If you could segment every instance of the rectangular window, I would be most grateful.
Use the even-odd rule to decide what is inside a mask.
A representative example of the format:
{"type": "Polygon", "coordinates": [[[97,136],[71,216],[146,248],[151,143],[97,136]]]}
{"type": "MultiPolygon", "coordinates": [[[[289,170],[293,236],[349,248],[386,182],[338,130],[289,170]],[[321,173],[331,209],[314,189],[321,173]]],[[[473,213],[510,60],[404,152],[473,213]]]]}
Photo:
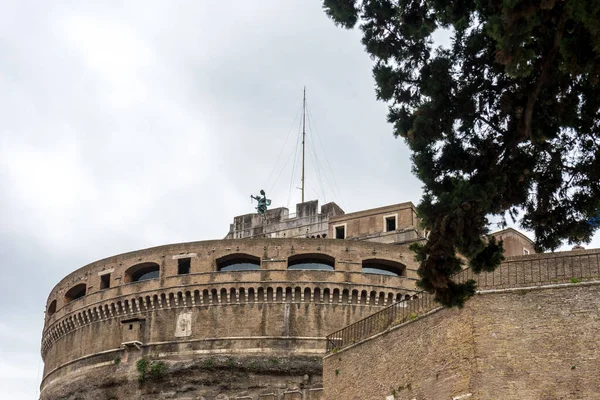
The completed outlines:
{"type": "Polygon", "coordinates": [[[523,254],[526,255],[530,254],[529,250],[524,248],[523,249],[523,254]]]}
{"type": "Polygon", "coordinates": [[[178,260],[178,275],[187,274],[191,273],[190,272],[191,262],[191,258],[181,258],[179,259],[178,260]]]}
{"type": "Polygon", "coordinates": [[[396,215],[392,216],[385,217],[385,230],[386,232],[395,231],[396,229],[396,215]]]}
{"type": "Polygon", "coordinates": [[[109,273],[105,274],[100,276],[101,281],[100,282],[100,290],[106,289],[110,288],[110,278],[111,274],[109,273]]]}
{"type": "Polygon", "coordinates": [[[345,226],[339,226],[335,227],[335,238],[338,239],[345,239],[346,236],[345,231],[345,226]]]}

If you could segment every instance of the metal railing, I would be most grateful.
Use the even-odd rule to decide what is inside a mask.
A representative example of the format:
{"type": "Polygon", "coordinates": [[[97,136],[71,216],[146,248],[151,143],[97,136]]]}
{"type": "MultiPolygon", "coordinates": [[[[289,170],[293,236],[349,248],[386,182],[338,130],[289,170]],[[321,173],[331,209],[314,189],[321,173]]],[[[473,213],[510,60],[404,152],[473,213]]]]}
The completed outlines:
{"type": "MultiPolygon", "coordinates": [[[[458,283],[463,283],[473,279],[476,283],[478,290],[504,289],[564,283],[575,283],[593,278],[600,277],[600,250],[595,251],[570,252],[560,255],[552,256],[544,255],[515,257],[503,262],[495,271],[476,274],[469,268],[462,270],[453,276],[453,280],[458,283]]],[[[334,352],[378,333],[382,332],[391,327],[413,319],[441,306],[435,301],[433,295],[426,292],[419,292],[409,300],[402,300],[327,336],[327,352],[334,352]]]]}
{"type": "Polygon", "coordinates": [[[327,336],[327,352],[334,352],[339,349],[346,347],[358,341],[383,331],[389,327],[413,319],[422,314],[440,305],[433,301],[434,296],[425,292],[419,292],[413,296],[411,300],[403,300],[393,304],[332,334],[327,336]]]}
{"type": "Polygon", "coordinates": [[[600,276],[600,252],[582,252],[574,251],[565,254],[517,257],[504,261],[495,271],[476,274],[469,268],[463,270],[453,276],[453,280],[458,283],[462,283],[471,280],[476,282],[478,290],[512,288],[550,284],[574,282],[600,276]]]}

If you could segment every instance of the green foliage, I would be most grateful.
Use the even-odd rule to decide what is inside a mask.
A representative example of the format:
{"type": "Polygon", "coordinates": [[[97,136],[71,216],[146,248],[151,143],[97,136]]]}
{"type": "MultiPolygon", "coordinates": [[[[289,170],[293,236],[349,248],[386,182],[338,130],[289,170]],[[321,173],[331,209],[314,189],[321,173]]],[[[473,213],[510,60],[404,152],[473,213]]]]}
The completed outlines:
{"type": "Polygon", "coordinates": [[[137,361],[136,366],[138,373],[138,381],[141,383],[145,382],[147,370],[148,369],[149,361],[147,358],[144,357],[137,361]]]}
{"type": "Polygon", "coordinates": [[[166,366],[163,361],[159,361],[157,362],[153,362],[150,367],[149,372],[148,371],[150,378],[151,378],[156,380],[162,378],[164,374],[166,371],[166,366]]]}
{"type": "Polygon", "coordinates": [[[117,356],[118,357],[115,357],[113,361],[114,363],[114,365],[119,365],[121,361],[121,358],[117,356]]]}
{"type": "Polygon", "coordinates": [[[161,361],[150,361],[145,357],[144,357],[137,361],[136,366],[138,373],[138,383],[144,383],[148,379],[158,380],[163,377],[167,369],[166,365],[161,361]]]}
{"type": "Polygon", "coordinates": [[[340,371],[337,369],[335,371],[335,375],[338,376],[340,371]]]}
{"type": "Polygon", "coordinates": [[[212,358],[208,358],[203,361],[203,367],[210,370],[210,369],[214,368],[214,361],[212,358]]]}
{"type": "Polygon", "coordinates": [[[570,282],[574,284],[578,283],[580,282],[578,278],[574,277],[570,279],[570,282]]]}
{"type": "Polygon", "coordinates": [[[357,15],[356,0],[324,0],[324,9],[327,15],[331,17],[334,21],[338,25],[348,29],[353,28],[357,21],[358,20],[357,15]]]}
{"type": "Polygon", "coordinates": [[[324,0],[323,8],[336,24],[349,29],[358,25],[363,33],[362,43],[375,62],[373,70],[377,97],[389,105],[388,121],[393,125],[394,135],[403,137],[412,151],[413,171],[424,184],[424,195],[417,209],[425,227],[430,233],[426,244],[412,246],[419,263],[419,286],[435,295],[436,300],[446,306],[460,306],[475,293],[475,282],[454,283],[451,276],[464,267],[458,252],[468,259],[474,272],[493,271],[502,261],[502,242],[484,239],[489,232],[489,217],[500,217],[505,227],[507,215],[535,233],[537,251],[557,249],[564,240],[570,243],[588,242],[597,227],[586,222],[600,211],[600,26],[600,1],[506,0],[502,1],[406,0],[324,0]],[[433,48],[432,33],[445,28],[452,40],[448,48],[433,48]]]}
{"type": "Polygon", "coordinates": [[[490,237],[487,245],[471,259],[470,266],[475,273],[486,272],[492,272],[495,266],[499,265],[504,258],[503,255],[504,250],[502,241],[496,241],[496,238],[490,237]]]}

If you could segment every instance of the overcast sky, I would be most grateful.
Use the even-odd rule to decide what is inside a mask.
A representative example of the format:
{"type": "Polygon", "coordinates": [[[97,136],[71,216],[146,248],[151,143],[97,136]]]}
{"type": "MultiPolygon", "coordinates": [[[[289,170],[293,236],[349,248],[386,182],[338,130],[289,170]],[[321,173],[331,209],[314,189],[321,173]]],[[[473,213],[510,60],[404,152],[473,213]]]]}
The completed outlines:
{"type": "Polygon", "coordinates": [[[386,105],[376,101],[371,71],[372,62],[360,44],[360,32],[337,29],[321,10],[321,2],[301,0],[211,1],[105,1],[99,2],[0,0],[0,251],[2,274],[0,281],[0,397],[14,399],[37,399],[42,368],[39,349],[46,297],[54,285],[68,273],[95,260],[123,252],[167,243],[224,238],[234,216],[255,211],[249,196],[264,188],[275,206],[294,206],[300,200],[298,162],[292,180],[303,86],[307,87],[309,126],[307,156],[307,199],[335,201],[348,212],[407,201],[419,202],[421,184],[411,173],[409,153],[403,141],[394,139],[386,119],[386,105]]]}

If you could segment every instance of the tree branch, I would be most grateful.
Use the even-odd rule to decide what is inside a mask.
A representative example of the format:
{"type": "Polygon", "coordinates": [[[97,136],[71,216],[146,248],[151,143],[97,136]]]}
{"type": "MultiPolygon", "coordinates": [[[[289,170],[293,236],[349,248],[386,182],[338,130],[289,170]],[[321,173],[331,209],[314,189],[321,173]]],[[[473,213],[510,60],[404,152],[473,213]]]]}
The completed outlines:
{"type": "Polygon", "coordinates": [[[499,134],[504,135],[506,132],[500,129],[500,128],[484,117],[477,115],[476,118],[486,124],[499,134]]]}

